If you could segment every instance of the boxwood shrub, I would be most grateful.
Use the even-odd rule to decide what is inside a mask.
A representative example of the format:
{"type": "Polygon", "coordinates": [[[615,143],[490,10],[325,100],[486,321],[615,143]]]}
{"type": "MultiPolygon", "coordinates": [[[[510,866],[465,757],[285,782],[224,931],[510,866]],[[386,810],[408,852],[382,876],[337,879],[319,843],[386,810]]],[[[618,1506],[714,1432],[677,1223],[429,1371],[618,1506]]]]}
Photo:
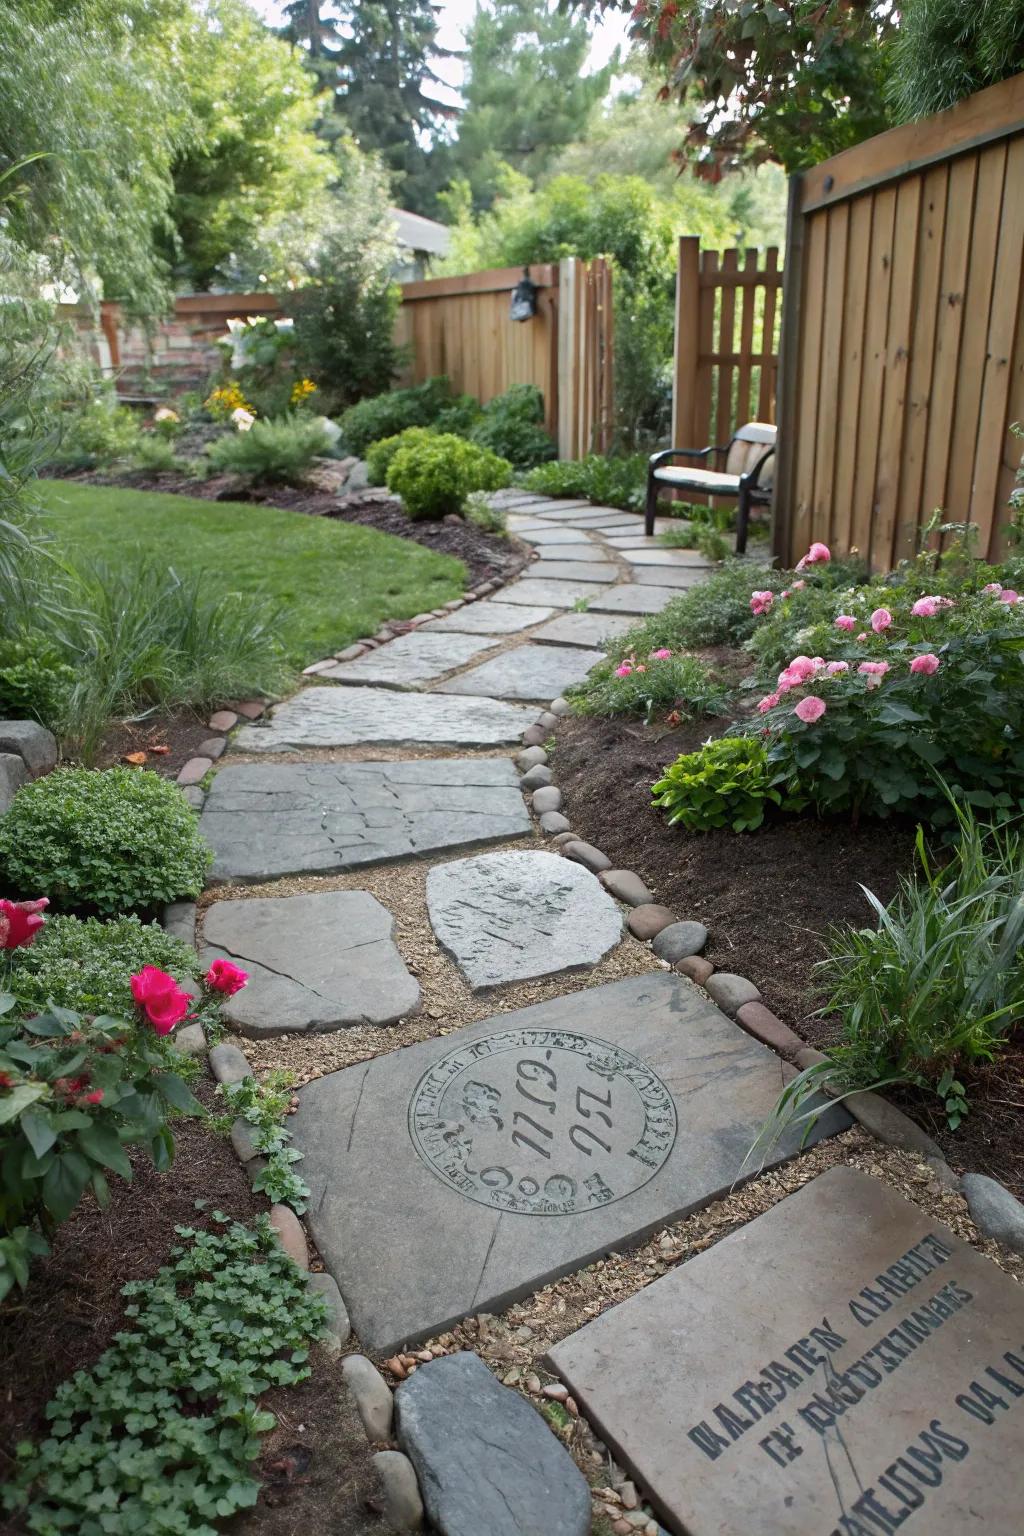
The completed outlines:
{"type": "Polygon", "coordinates": [[[468,496],[475,491],[492,491],[508,485],[511,478],[511,464],[491,452],[450,434],[434,434],[421,441],[402,447],[393,458],[387,472],[387,487],[401,496],[407,515],[413,519],[438,519],[448,514],[461,512],[468,496]]]}
{"type": "Polygon", "coordinates": [[[135,1008],[129,978],[147,965],[156,966],[183,983],[199,975],[197,953],[187,944],[168,933],[156,923],[144,923],[135,915],[103,920],[92,917],[83,920],[67,914],[50,917],[31,943],[10,952],[11,970],[8,984],[23,1003],[43,1008],[49,1003],[91,1015],[108,1014],[132,1018],[135,1008]]]}

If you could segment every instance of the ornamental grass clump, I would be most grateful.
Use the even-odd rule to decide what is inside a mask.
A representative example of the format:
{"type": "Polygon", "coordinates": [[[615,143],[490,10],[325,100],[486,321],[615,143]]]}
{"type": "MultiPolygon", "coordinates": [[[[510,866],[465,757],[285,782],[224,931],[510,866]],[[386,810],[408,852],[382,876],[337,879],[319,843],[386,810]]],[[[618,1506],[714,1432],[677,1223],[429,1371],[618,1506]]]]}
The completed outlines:
{"type": "Polygon", "coordinates": [[[583,683],[570,690],[569,696],[576,714],[601,716],[636,715],[649,723],[655,718],[663,719],[672,726],[696,715],[722,714],[726,707],[728,691],[705,663],[692,656],[674,654],[670,649],[662,647],[647,652],[634,650],[618,661],[607,660],[598,664],[583,683]]]}
{"type": "Polygon", "coordinates": [[[45,889],[56,909],[104,915],[135,912],[148,914],[164,904],[200,894],[213,855],[199,833],[197,819],[178,787],[150,771],[117,767],[104,770],[62,768],[20,789],[0,823],[0,870],[9,888],[21,896],[45,889]]]}
{"type": "Polygon", "coordinates": [[[297,484],[301,482],[316,458],[325,454],[331,445],[321,420],[294,412],[276,419],[251,421],[246,429],[217,438],[206,450],[210,466],[218,472],[242,475],[256,484],[268,483],[297,484]]]}

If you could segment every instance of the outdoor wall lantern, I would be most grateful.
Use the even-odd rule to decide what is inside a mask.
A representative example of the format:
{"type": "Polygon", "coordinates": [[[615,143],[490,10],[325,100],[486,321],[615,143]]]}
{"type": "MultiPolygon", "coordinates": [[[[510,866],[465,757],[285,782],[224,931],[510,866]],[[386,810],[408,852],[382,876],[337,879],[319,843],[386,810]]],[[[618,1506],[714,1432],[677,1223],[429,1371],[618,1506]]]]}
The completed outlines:
{"type": "Polygon", "coordinates": [[[523,276],[512,292],[510,313],[512,321],[526,321],[531,319],[537,314],[537,298],[540,288],[530,279],[529,266],[523,268],[523,276]]]}

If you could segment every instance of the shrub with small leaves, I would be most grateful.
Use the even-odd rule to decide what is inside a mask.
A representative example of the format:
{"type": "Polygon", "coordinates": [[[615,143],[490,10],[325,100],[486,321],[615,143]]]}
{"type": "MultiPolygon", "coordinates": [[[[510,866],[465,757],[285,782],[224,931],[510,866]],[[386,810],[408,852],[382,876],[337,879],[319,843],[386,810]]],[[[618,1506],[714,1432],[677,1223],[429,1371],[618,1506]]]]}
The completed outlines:
{"type": "Polygon", "coordinates": [[[539,464],[522,477],[521,483],[527,490],[552,497],[575,497],[588,499],[598,504],[638,512],[644,510],[648,461],[645,455],[612,458],[594,454],[577,461],[560,461],[539,464]]]}
{"type": "Polygon", "coordinates": [[[480,418],[468,433],[472,441],[507,460],[517,469],[526,469],[554,458],[557,448],[544,427],[544,401],[540,390],[535,385],[519,384],[484,405],[480,418]]]}
{"type": "Polygon", "coordinates": [[[433,425],[441,413],[458,404],[452,397],[450,384],[446,377],[438,376],[410,388],[394,390],[360,401],[344,412],[339,419],[343,444],[351,454],[364,455],[371,444],[412,427],[423,427],[433,425]]]}
{"type": "Polygon", "coordinates": [[[395,455],[387,471],[387,486],[401,496],[407,515],[413,519],[436,519],[461,511],[469,494],[478,490],[493,491],[508,485],[511,477],[511,467],[507,461],[486,450],[451,434],[435,434],[418,443],[405,446],[395,455]]]}
{"type": "Polygon", "coordinates": [[[148,913],[159,905],[200,894],[212,855],[198,831],[197,818],[176,785],[151,772],[120,767],[103,770],[62,768],[22,788],[0,821],[0,867],[14,896],[32,897],[45,890],[55,908],[91,910],[103,915],[135,911],[148,913]]]}
{"type": "Polygon", "coordinates": [[[769,765],[763,745],[757,737],[728,737],[710,741],[697,751],[680,756],[653,787],[654,804],[666,813],[670,825],[678,824],[693,832],[730,826],[733,831],[752,831],[760,826],[770,805],[787,810],[800,810],[806,803],[794,784],[787,784],[780,774],[769,765]]]}
{"type": "Polygon", "coordinates": [[[243,475],[257,483],[299,483],[309,470],[315,458],[328,452],[329,440],[320,419],[298,414],[292,414],[272,420],[256,420],[248,430],[229,433],[215,440],[207,449],[209,463],[216,471],[243,475]]]}
{"type": "Polygon", "coordinates": [[[131,457],[141,436],[137,418],[131,409],[118,404],[111,392],[89,402],[65,417],[58,450],[53,454],[53,462],[71,468],[105,467],[131,457]]]}
{"type": "Polygon", "coordinates": [[[421,444],[433,435],[432,429],[421,427],[411,427],[371,444],[366,453],[365,459],[369,484],[376,486],[380,486],[385,484],[389,467],[395,456],[403,447],[421,444]]]}
{"type": "Polygon", "coordinates": [[[65,720],[69,701],[76,680],[75,673],[51,639],[41,632],[32,630],[16,638],[4,640],[0,660],[0,718],[37,720],[51,729],[59,729],[65,720]]]}
{"type": "Polygon", "coordinates": [[[131,1532],[187,1536],[217,1536],[219,1522],[256,1503],[260,1485],[252,1470],[262,1434],[275,1427],[275,1416],[259,1407],[260,1396],[272,1388],[294,1385],[309,1376],[309,1349],[326,1321],[323,1299],[308,1291],[305,1278],[279,1246],[265,1217],[251,1230],[214,1211],[215,1232],[176,1227],[182,1242],[154,1278],[124,1286],[129,1323],[90,1371],[81,1370],[60,1386],[46,1411],[51,1433],[39,1443],[19,1445],[17,1470],[2,1495],[7,1510],[23,1512],[29,1530],[43,1536],[72,1529],[84,1536],[125,1536],[131,1532]]]}
{"type": "Polygon", "coordinates": [[[158,923],[142,923],[137,916],[122,916],[107,920],[56,915],[48,919],[31,944],[11,951],[9,984],[25,1004],[42,1007],[50,1003],[89,1014],[131,1015],[134,1005],[130,978],[147,965],[156,967],[183,983],[198,977],[200,967],[193,947],[169,934],[158,923]]]}

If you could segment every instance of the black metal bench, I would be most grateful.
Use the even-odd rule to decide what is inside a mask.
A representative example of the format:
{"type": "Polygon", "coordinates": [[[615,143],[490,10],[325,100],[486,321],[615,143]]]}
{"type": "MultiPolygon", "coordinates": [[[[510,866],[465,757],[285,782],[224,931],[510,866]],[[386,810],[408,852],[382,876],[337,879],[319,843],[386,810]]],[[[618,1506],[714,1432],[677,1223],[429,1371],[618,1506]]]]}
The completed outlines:
{"type": "Polygon", "coordinates": [[[649,460],[645,516],[645,533],[653,535],[658,497],[662,488],[696,492],[719,498],[735,498],[737,502],[736,553],[745,553],[751,507],[770,504],[777,430],[773,424],[750,422],[739,428],[727,445],[698,449],[672,448],[655,453],[649,460]],[[700,468],[673,467],[671,461],[677,459],[706,459],[724,457],[724,469],[720,471],[700,468]]]}

